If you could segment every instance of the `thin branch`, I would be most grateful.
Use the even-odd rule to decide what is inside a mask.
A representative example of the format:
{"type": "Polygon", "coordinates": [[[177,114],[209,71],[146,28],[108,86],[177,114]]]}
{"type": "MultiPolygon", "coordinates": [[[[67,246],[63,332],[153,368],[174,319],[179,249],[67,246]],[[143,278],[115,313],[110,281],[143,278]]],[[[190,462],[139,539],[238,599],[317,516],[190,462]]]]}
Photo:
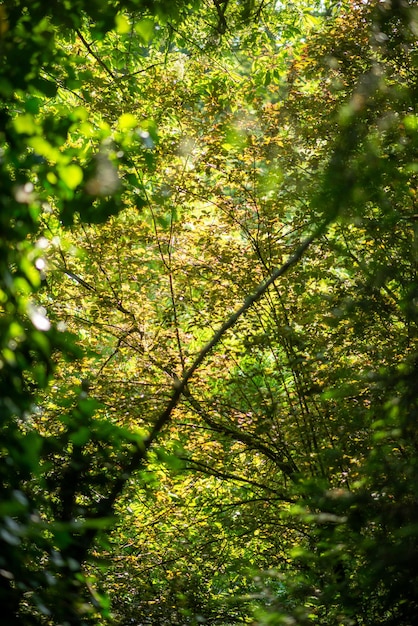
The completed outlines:
{"type": "Polygon", "coordinates": [[[106,72],[114,81],[116,78],[112,71],[110,69],[103,61],[93,50],[91,46],[86,40],[78,28],[76,32],[83,44],[88,51],[96,60],[106,72]]]}
{"type": "Polygon", "coordinates": [[[146,67],[133,72],[127,74],[123,74],[115,78],[115,82],[120,82],[124,81],[155,68],[156,67],[162,65],[164,65],[165,61],[161,61],[161,62],[154,63],[146,67]]]}
{"type": "MultiPolygon", "coordinates": [[[[267,280],[263,281],[255,291],[247,297],[242,306],[225,321],[211,339],[202,349],[191,366],[180,379],[174,378],[174,391],[165,409],[160,415],[147,437],[137,444],[137,449],[132,455],[125,469],[114,482],[109,494],[97,505],[94,517],[99,518],[108,515],[130,476],[136,471],[144,467],[149,450],[165,425],[170,421],[172,413],[177,406],[182,396],[187,393],[187,386],[196,371],[205,359],[213,350],[222,338],[251,307],[256,302],[262,297],[273,283],[299,261],[310,245],[316,239],[325,231],[333,216],[318,226],[314,233],[305,239],[294,253],[280,268],[276,268],[267,280]]],[[[86,534],[86,549],[96,531],[91,528],[86,534]]]]}
{"type": "Polygon", "coordinates": [[[81,285],[88,290],[97,293],[97,289],[91,285],[83,279],[68,269],[63,267],[61,271],[81,285]]]}
{"type": "MultiPolygon", "coordinates": [[[[268,486],[250,479],[227,472],[223,472],[204,463],[196,460],[185,457],[178,457],[182,460],[186,462],[190,465],[189,469],[202,472],[202,473],[226,480],[238,482],[258,488],[271,493],[278,494],[278,491],[268,486]]],[[[292,500],[287,499],[286,501],[292,502],[292,500]]]]}
{"type": "Polygon", "coordinates": [[[274,463],[282,472],[292,480],[294,480],[298,470],[295,462],[291,457],[287,457],[287,461],[279,454],[271,449],[255,435],[231,427],[224,423],[219,423],[212,419],[209,414],[200,404],[198,400],[194,398],[190,392],[184,392],[191,405],[207,424],[211,427],[213,431],[223,434],[245,445],[247,449],[257,451],[274,463]]]}
{"type": "MultiPolygon", "coordinates": [[[[120,300],[113,301],[111,298],[100,293],[100,291],[94,286],[93,286],[76,274],[67,268],[64,267],[59,269],[65,274],[70,277],[86,289],[94,293],[104,301],[109,304],[117,310],[124,314],[128,316],[136,323],[135,317],[133,313],[124,307],[120,300]]],[[[117,298],[117,294],[113,293],[113,297],[117,298]]]]}
{"type": "Polygon", "coordinates": [[[326,229],[330,221],[330,217],[327,220],[318,226],[316,230],[302,242],[294,253],[280,268],[276,268],[266,280],[262,282],[256,290],[246,298],[244,302],[221,326],[215,333],[210,341],[203,347],[193,363],[184,374],[181,380],[175,380],[175,388],[170,401],[167,406],[154,425],[148,437],[144,443],[148,447],[169,420],[181,397],[187,389],[187,385],[196,371],[222,338],[252,306],[256,302],[261,299],[271,285],[279,278],[289,271],[288,270],[300,260],[313,241],[317,239],[326,229]]]}

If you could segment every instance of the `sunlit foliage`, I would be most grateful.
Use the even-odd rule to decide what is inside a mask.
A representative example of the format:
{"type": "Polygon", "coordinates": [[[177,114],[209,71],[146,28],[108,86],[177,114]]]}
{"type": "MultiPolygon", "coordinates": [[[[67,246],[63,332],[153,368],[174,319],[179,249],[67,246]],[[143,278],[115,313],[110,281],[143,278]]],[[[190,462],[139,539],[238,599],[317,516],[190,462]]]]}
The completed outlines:
{"type": "Polygon", "coordinates": [[[0,5],[1,105],[1,356],[2,466],[0,585],[4,619],[11,624],[325,624],[412,624],[417,611],[416,362],[417,345],[416,114],[417,10],[408,0],[330,3],[303,1],[111,2],[25,3],[10,0],[0,5]]]}

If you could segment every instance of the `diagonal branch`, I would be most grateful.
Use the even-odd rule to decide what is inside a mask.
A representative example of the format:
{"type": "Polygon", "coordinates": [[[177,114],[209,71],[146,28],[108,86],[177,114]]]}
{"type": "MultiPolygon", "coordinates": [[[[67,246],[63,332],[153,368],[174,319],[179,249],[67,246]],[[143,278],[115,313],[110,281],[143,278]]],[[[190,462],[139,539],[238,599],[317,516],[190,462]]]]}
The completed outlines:
{"type": "MultiPolygon", "coordinates": [[[[102,498],[96,505],[91,517],[93,520],[107,517],[111,514],[116,501],[132,474],[145,466],[150,448],[165,426],[169,423],[172,414],[183,395],[187,396],[187,385],[199,367],[224,336],[251,307],[254,303],[260,300],[273,283],[299,261],[312,243],[325,232],[330,222],[334,219],[335,215],[331,215],[317,227],[314,232],[303,241],[294,253],[280,268],[276,268],[266,280],[262,282],[256,290],[246,298],[244,302],[221,326],[211,339],[201,350],[192,364],[180,380],[175,377],[173,394],[165,409],[158,418],[148,436],[136,444],[136,449],[131,455],[128,461],[114,481],[106,497],[102,498]]],[[[80,539],[76,551],[75,546],[71,547],[78,561],[82,562],[85,558],[98,531],[94,526],[87,529],[82,539],[80,539]]]]}
{"type": "Polygon", "coordinates": [[[225,480],[242,483],[276,495],[276,499],[291,503],[295,501],[287,495],[279,493],[277,490],[259,482],[247,478],[230,472],[224,472],[201,461],[187,457],[180,457],[181,460],[185,461],[187,465],[187,469],[198,471],[204,474],[225,480]]]}
{"type": "Polygon", "coordinates": [[[79,29],[77,29],[76,32],[78,36],[87,50],[96,60],[106,72],[112,79],[113,80],[115,80],[115,76],[111,70],[103,61],[93,50],[91,46],[86,40],[79,29]]]}
{"type": "Polygon", "coordinates": [[[247,449],[257,451],[274,463],[282,472],[286,476],[295,481],[298,470],[297,466],[293,459],[279,454],[270,448],[255,435],[231,427],[224,423],[216,422],[202,406],[196,398],[194,398],[190,392],[184,392],[187,399],[195,410],[201,417],[206,424],[210,426],[213,431],[223,434],[245,445],[247,449]]]}
{"type": "Polygon", "coordinates": [[[260,284],[258,288],[246,298],[244,302],[221,326],[215,333],[212,338],[201,350],[192,364],[186,371],[181,379],[175,381],[173,393],[171,399],[166,408],[161,414],[144,443],[148,447],[169,420],[173,411],[176,407],[182,395],[186,392],[187,386],[194,374],[206,358],[214,349],[223,337],[252,306],[255,303],[260,300],[272,284],[279,278],[288,272],[288,270],[298,262],[312,243],[326,230],[329,223],[334,216],[332,216],[316,228],[314,232],[303,241],[291,257],[279,268],[274,269],[270,276],[260,284]]]}

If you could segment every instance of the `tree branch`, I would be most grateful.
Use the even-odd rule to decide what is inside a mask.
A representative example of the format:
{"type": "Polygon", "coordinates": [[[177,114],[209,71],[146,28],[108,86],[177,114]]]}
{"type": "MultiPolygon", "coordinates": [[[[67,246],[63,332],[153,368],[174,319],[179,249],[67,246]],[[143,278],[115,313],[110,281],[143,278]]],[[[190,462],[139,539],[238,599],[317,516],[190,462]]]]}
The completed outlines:
{"type": "Polygon", "coordinates": [[[188,384],[196,371],[224,336],[251,307],[254,303],[261,299],[271,285],[301,259],[303,255],[309,247],[326,229],[331,220],[334,216],[325,221],[309,236],[303,241],[294,253],[280,268],[276,268],[266,280],[262,282],[256,290],[246,298],[244,302],[221,326],[211,339],[201,350],[192,364],[186,371],[181,379],[175,381],[173,394],[170,401],[165,409],[155,423],[146,441],[146,445],[150,444],[169,420],[181,397],[185,392],[188,384]]]}
{"type": "Polygon", "coordinates": [[[292,458],[285,460],[277,453],[269,447],[255,435],[230,427],[226,424],[216,422],[200,404],[198,400],[194,398],[190,392],[186,391],[185,394],[188,400],[197,413],[201,416],[205,423],[209,425],[213,431],[226,435],[234,440],[244,444],[249,449],[256,450],[271,461],[287,476],[292,480],[295,480],[295,476],[298,472],[298,468],[292,458]]]}
{"type": "Polygon", "coordinates": [[[200,461],[185,457],[179,457],[190,465],[190,469],[218,478],[231,481],[240,482],[269,492],[275,494],[281,500],[288,502],[292,502],[294,501],[287,496],[283,495],[283,497],[273,488],[250,479],[227,472],[223,472],[200,461]]]}
{"type": "Polygon", "coordinates": [[[106,72],[114,81],[116,78],[112,71],[110,69],[102,60],[93,50],[91,46],[86,40],[78,28],[76,32],[83,44],[88,51],[96,60],[106,72]]]}

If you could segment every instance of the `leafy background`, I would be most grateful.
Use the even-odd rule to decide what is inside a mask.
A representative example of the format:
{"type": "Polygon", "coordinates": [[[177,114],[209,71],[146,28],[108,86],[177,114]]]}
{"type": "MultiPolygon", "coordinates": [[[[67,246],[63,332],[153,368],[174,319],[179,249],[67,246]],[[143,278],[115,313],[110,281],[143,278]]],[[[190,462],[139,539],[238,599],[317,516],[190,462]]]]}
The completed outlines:
{"type": "Polygon", "coordinates": [[[5,623],[28,624],[412,624],[417,611],[416,581],[416,412],[417,235],[416,224],[416,6],[406,0],[359,3],[230,1],[196,2],[30,2],[11,0],[0,4],[1,105],[0,400],[1,421],[0,592],[5,623]]]}

